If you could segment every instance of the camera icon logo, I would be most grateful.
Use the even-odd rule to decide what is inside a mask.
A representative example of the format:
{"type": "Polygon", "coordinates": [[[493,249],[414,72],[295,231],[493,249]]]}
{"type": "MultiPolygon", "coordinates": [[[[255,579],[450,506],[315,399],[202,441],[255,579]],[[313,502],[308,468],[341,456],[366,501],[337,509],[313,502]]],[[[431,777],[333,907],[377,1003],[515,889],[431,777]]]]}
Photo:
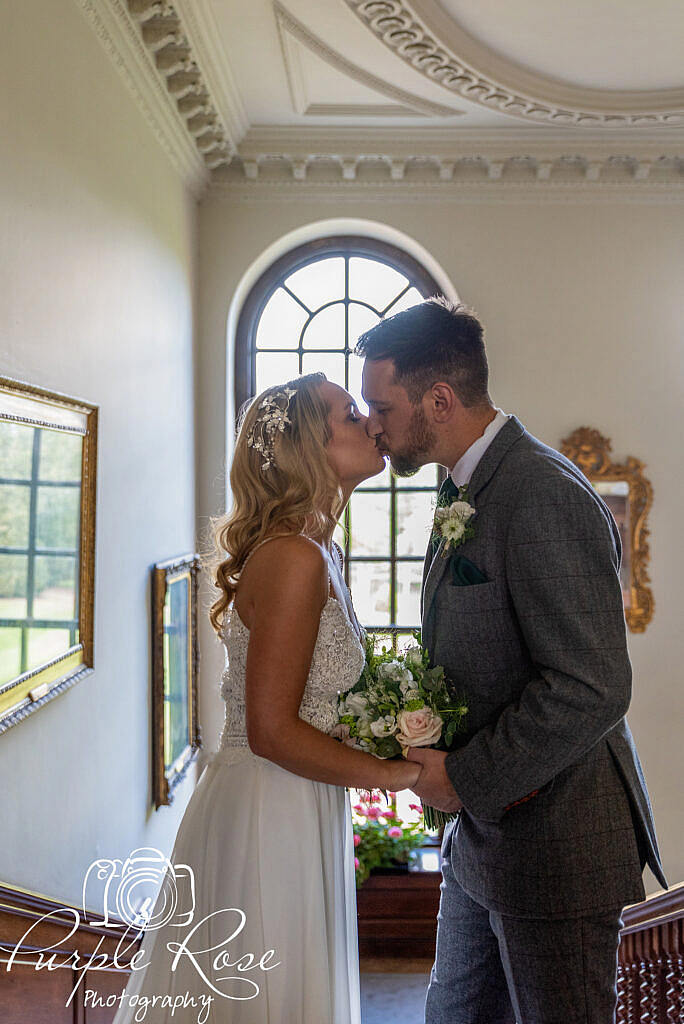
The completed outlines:
{"type": "Polygon", "coordinates": [[[139,930],[151,931],[166,926],[180,927],[191,923],[195,910],[195,876],[192,868],[186,864],[173,864],[158,848],[144,847],[135,849],[126,860],[97,859],[89,865],[84,878],[82,894],[85,919],[94,924],[112,929],[134,927],[139,930]],[[95,920],[87,907],[102,906],[102,920],[95,920]],[[158,887],[156,899],[149,893],[153,887],[158,887]]]}

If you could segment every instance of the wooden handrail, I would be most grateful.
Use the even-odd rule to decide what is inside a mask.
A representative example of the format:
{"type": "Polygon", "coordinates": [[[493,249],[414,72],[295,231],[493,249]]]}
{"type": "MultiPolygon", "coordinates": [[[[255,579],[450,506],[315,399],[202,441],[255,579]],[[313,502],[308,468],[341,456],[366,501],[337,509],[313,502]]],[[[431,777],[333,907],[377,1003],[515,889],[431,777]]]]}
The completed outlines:
{"type": "Polygon", "coordinates": [[[677,885],[661,891],[649,897],[640,903],[631,905],[625,908],[622,914],[624,925],[621,931],[622,936],[674,920],[681,918],[684,914],[684,882],[677,885]]]}

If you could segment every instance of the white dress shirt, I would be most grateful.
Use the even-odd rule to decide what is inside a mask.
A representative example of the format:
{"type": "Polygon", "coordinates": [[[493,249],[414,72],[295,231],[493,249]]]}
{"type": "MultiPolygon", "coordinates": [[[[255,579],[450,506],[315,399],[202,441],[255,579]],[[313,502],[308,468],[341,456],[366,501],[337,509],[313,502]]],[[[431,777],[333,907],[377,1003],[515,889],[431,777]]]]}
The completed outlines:
{"type": "Polygon", "coordinates": [[[506,414],[500,408],[496,407],[496,417],[489,423],[480,437],[476,439],[461,457],[449,473],[455,485],[461,487],[469,482],[476,467],[494,438],[507,421],[511,418],[511,414],[506,414]]]}

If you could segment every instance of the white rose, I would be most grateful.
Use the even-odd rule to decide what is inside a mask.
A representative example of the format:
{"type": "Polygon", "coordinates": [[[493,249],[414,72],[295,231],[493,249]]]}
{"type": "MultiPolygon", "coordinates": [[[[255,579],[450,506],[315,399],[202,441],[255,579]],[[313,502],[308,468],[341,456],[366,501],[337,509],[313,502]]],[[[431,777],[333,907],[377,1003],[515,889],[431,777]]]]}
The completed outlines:
{"type": "Polygon", "coordinates": [[[405,655],[405,664],[410,668],[421,669],[423,664],[423,655],[420,647],[411,647],[406,650],[405,655]]]}
{"type": "Polygon", "coordinates": [[[397,661],[392,661],[383,663],[378,666],[377,674],[379,679],[383,680],[387,679],[392,680],[396,680],[396,672],[402,668],[397,661]]]}
{"type": "Polygon", "coordinates": [[[390,662],[381,664],[378,668],[378,675],[381,680],[390,680],[401,684],[402,682],[411,683],[413,678],[409,670],[404,667],[399,661],[392,661],[390,662]]]}
{"type": "Polygon", "coordinates": [[[365,696],[360,693],[353,693],[346,696],[345,701],[346,712],[356,716],[364,714],[368,706],[368,702],[365,696]]]}
{"type": "Polygon", "coordinates": [[[357,726],[357,731],[359,738],[367,739],[371,739],[374,735],[372,731],[370,721],[367,719],[358,719],[356,724],[357,726]]]}
{"type": "Polygon", "coordinates": [[[463,501],[455,501],[448,507],[447,512],[448,518],[456,519],[467,522],[472,516],[476,510],[468,503],[463,501]]]}
{"type": "Polygon", "coordinates": [[[380,737],[392,735],[397,731],[397,725],[395,716],[388,714],[370,723],[370,727],[372,732],[375,737],[380,737]]]}

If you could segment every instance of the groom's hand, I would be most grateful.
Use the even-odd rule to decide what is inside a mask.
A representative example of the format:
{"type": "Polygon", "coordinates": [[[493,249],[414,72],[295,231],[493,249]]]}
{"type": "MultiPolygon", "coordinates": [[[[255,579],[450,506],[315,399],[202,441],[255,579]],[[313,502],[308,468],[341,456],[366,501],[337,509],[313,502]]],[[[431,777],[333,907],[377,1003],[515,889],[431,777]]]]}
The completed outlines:
{"type": "Polygon", "coordinates": [[[446,752],[429,748],[409,747],[406,759],[421,762],[422,768],[417,783],[412,787],[413,791],[428,805],[440,810],[454,813],[462,808],[463,804],[457,795],[447,774],[445,766],[446,752]]]}

